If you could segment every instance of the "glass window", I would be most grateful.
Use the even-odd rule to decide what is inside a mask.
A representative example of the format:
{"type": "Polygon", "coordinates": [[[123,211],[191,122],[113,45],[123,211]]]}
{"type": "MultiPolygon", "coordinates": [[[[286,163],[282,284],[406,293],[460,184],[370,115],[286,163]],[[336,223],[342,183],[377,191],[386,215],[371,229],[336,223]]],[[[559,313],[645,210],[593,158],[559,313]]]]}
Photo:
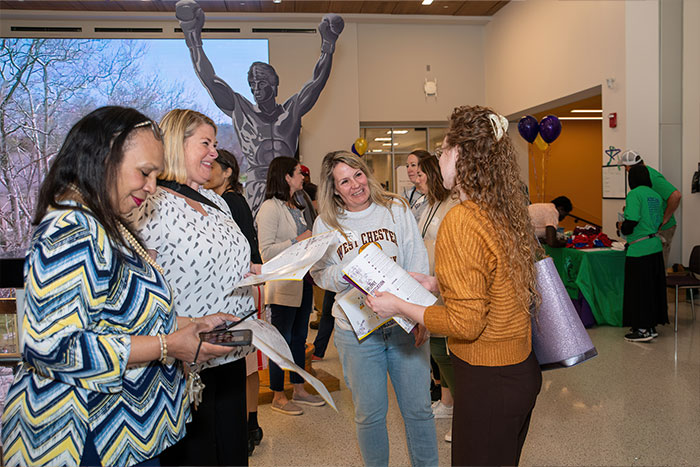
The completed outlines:
{"type": "Polygon", "coordinates": [[[442,142],[447,131],[447,128],[431,128],[430,131],[428,152],[434,153],[436,149],[441,147],[442,142]]]}
{"type": "Polygon", "coordinates": [[[419,149],[425,149],[426,147],[427,128],[414,128],[406,129],[394,128],[393,133],[395,143],[394,150],[394,154],[409,154],[413,151],[419,149]]]}
{"type": "Polygon", "coordinates": [[[429,125],[421,124],[398,125],[389,123],[385,125],[361,125],[360,134],[368,142],[368,149],[364,156],[365,160],[377,179],[381,183],[390,191],[397,193],[402,193],[403,189],[411,185],[406,173],[406,161],[409,154],[414,151],[420,149],[427,150],[432,153],[442,142],[446,129],[446,124],[429,125]]]}

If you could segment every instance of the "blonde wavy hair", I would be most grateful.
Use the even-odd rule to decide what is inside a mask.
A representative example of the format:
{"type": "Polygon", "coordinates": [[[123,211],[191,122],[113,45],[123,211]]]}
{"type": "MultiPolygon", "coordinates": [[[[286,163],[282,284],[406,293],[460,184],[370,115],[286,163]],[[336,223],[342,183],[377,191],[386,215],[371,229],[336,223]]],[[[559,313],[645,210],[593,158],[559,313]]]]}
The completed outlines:
{"type": "Polygon", "coordinates": [[[455,187],[463,192],[467,198],[481,208],[492,223],[505,251],[509,252],[505,257],[512,271],[511,276],[514,282],[517,300],[526,308],[539,304],[539,294],[537,293],[534,262],[543,256],[543,251],[535,236],[528,211],[528,200],[523,190],[514,148],[507,133],[497,140],[489,115],[499,115],[491,109],[479,106],[463,106],[455,109],[450,118],[450,125],[445,138],[447,147],[456,147],[458,151],[456,164],[455,187]]]}
{"type": "Polygon", "coordinates": [[[371,201],[390,210],[391,206],[395,201],[399,201],[405,210],[409,207],[402,197],[386,191],[376,179],[364,161],[352,153],[345,151],[335,151],[329,153],[324,157],[321,168],[319,189],[317,195],[319,206],[319,215],[325,224],[333,229],[337,229],[345,236],[344,232],[337,218],[347,209],[336,189],[333,171],[338,164],[343,163],[354,169],[359,169],[364,173],[367,179],[370,192],[371,201]]]}
{"type": "Polygon", "coordinates": [[[188,138],[195,132],[198,127],[204,124],[211,126],[216,134],[217,128],[214,122],[208,117],[196,111],[187,109],[174,109],[167,113],[162,119],[159,125],[163,133],[164,155],[164,171],[160,174],[159,179],[169,181],[174,181],[181,184],[185,184],[187,180],[187,175],[185,163],[184,141],[188,138]]]}

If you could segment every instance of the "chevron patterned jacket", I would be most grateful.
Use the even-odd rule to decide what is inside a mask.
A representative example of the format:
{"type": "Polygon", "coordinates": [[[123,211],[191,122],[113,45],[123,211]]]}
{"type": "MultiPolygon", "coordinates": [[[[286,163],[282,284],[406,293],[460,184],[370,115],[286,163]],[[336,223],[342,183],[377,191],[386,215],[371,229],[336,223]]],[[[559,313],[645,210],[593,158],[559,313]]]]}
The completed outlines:
{"type": "Polygon", "coordinates": [[[141,258],[124,249],[121,257],[117,255],[103,228],[93,216],[75,209],[76,202],[66,202],[65,210],[50,211],[36,229],[25,263],[25,294],[22,353],[23,359],[7,398],[2,420],[2,441],[5,465],[79,465],[88,432],[93,432],[95,445],[103,465],[128,466],[150,459],[183,437],[190,416],[183,375],[178,363],[172,359],[165,366],[157,361],[127,366],[132,335],[154,335],[173,332],[177,323],[172,308],[172,293],[163,276],[141,258]]]}

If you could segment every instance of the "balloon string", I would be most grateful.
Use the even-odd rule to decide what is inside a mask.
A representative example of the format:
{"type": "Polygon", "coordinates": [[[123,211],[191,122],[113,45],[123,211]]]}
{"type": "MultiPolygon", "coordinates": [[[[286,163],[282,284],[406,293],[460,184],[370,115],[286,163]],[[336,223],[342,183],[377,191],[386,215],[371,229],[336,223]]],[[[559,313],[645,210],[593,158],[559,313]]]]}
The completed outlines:
{"type": "Polygon", "coordinates": [[[530,163],[532,167],[532,179],[533,183],[531,184],[532,188],[531,198],[535,200],[539,200],[539,183],[537,175],[537,166],[534,152],[532,144],[528,144],[528,152],[530,163]]]}
{"type": "Polygon", "coordinates": [[[542,167],[541,168],[541,181],[540,202],[544,204],[546,186],[545,185],[545,159],[544,155],[545,153],[543,152],[541,158],[542,156],[541,163],[542,167]]]}
{"type": "Polygon", "coordinates": [[[543,159],[544,171],[543,180],[545,180],[545,184],[548,177],[550,153],[550,146],[548,146],[543,155],[543,159]]]}

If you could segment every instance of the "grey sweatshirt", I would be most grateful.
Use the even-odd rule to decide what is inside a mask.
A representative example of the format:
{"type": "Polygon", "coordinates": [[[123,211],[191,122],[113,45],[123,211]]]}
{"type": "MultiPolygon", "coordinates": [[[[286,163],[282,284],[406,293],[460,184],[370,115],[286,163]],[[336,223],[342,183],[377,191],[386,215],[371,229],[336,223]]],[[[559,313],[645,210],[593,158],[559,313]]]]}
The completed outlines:
{"type": "MultiPolygon", "coordinates": [[[[374,242],[380,246],[384,253],[391,257],[405,270],[411,272],[428,273],[428,256],[415,219],[410,210],[401,202],[395,201],[390,210],[375,204],[362,211],[356,212],[345,211],[339,218],[340,224],[349,240],[344,240],[330,247],[323,258],[312,267],[310,272],[316,283],[323,289],[335,292],[344,292],[352,286],[343,279],[342,268],[356,257],[363,245],[374,242]]],[[[336,301],[333,306],[332,313],[341,329],[352,330],[344,313],[336,301]]],[[[316,235],[331,230],[319,216],[314,223],[313,234],[316,235]]]]}

